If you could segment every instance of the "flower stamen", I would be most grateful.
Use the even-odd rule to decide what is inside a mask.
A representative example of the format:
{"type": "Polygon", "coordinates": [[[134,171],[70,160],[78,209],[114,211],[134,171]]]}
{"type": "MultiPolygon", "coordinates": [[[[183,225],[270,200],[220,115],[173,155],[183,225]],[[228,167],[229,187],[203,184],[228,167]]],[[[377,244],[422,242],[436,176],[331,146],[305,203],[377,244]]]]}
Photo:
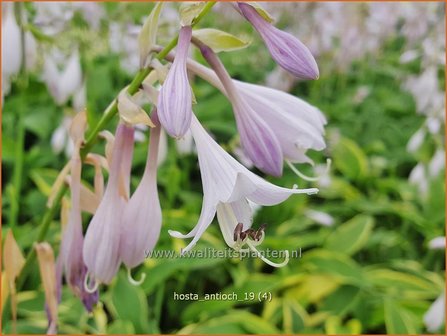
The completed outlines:
{"type": "Polygon", "coordinates": [[[306,181],[313,182],[318,181],[325,175],[329,172],[331,166],[332,160],[328,158],[326,161],[326,167],[325,171],[321,174],[317,176],[310,176],[306,175],[298,170],[299,169],[295,167],[291,161],[286,159],[285,161],[293,172],[299,177],[306,181]]]}
{"type": "Polygon", "coordinates": [[[88,272],[85,277],[84,280],[84,287],[87,293],[91,294],[97,291],[97,290],[99,286],[99,282],[95,279],[92,287],[89,287],[90,279],[90,273],[88,272]]]}
{"type": "Polygon", "coordinates": [[[127,268],[127,274],[128,280],[132,285],[137,286],[141,285],[144,281],[146,277],[146,273],[142,273],[139,280],[136,280],[132,277],[131,270],[130,268],[127,268]]]}
{"type": "Polygon", "coordinates": [[[252,251],[256,253],[257,257],[258,257],[267,264],[273,267],[274,267],[278,268],[283,267],[289,262],[289,252],[290,251],[286,250],[285,251],[286,256],[284,261],[280,263],[276,263],[264,257],[256,248],[254,244],[251,243],[253,242],[247,241],[247,244],[252,251]]]}

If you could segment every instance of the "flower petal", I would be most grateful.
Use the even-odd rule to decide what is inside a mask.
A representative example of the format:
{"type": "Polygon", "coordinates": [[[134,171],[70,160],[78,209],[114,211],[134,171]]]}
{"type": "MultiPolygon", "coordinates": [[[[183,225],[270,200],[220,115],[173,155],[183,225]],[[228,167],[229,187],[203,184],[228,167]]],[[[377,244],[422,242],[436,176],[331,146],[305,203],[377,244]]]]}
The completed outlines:
{"type": "Polygon", "coordinates": [[[166,130],[168,134],[176,138],[180,138],[184,136],[191,124],[192,110],[192,98],[191,89],[188,78],[186,68],[186,62],[188,50],[192,34],[192,30],[190,26],[186,26],[181,28],[180,32],[176,57],[165,81],[160,91],[158,99],[158,114],[160,122],[166,130]]]}

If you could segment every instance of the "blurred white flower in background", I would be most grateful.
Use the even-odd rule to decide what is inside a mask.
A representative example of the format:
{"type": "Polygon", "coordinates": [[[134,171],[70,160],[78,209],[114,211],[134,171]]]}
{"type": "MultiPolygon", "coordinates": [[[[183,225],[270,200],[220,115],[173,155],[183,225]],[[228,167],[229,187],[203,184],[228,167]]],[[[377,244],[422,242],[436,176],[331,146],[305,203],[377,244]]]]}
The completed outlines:
{"type": "Polygon", "coordinates": [[[432,177],[437,177],[445,167],[445,149],[438,149],[433,156],[428,166],[429,174],[432,177]]]}
{"type": "Polygon", "coordinates": [[[22,52],[21,35],[20,28],[16,21],[13,9],[12,3],[5,4],[2,4],[3,8],[2,19],[2,89],[2,95],[8,93],[10,88],[9,79],[20,71],[22,56],[21,58],[22,52]]]}
{"type": "Polygon", "coordinates": [[[322,189],[331,187],[332,181],[330,174],[330,169],[328,169],[328,165],[326,164],[317,164],[314,169],[315,175],[319,177],[317,181],[318,187],[322,189]]]}
{"type": "Polygon", "coordinates": [[[413,153],[417,151],[420,148],[424,141],[426,134],[425,130],[424,128],[420,128],[419,130],[414,133],[410,139],[407,144],[407,150],[409,153],[413,153]]]}
{"type": "Polygon", "coordinates": [[[76,49],[68,58],[63,58],[61,62],[57,60],[61,58],[58,49],[53,52],[48,54],[46,57],[43,69],[42,79],[46,84],[53,98],[58,105],[63,105],[73,96],[80,90],[82,90],[82,72],[79,54],[76,49]]]}
{"type": "Polygon", "coordinates": [[[425,167],[422,163],[418,163],[412,170],[410,173],[409,178],[409,182],[417,187],[422,197],[424,198],[427,196],[428,188],[429,181],[427,176],[425,167]]]}
{"type": "MultiPolygon", "coordinates": [[[[22,43],[22,37],[21,30],[17,22],[14,11],[13,3],[2,3],[2,99],[3,101],[3,96],[8,94],[10,90],[10,81],[14,76],[18,74],[22,66],[22,61],[24,58],[26,70],[31,70],[35,67],[36,61],[36,50],[37,46],[34,38],[31,33],[27,32],[24,33],[24,40],[22,43]]],[[[25,14],[23,18],[23,20],[26,20],[25,14]]]]}
{"type": "Polygon", "coordinates": [[[139,68],[139,57],[138,36],[142,27],[131,24],[124,24],[117,22],[111,22],[109,28],[109,44],[112,52],[120,55],[120,64],[123,70],[130,74],[135,73],[139,68]]]}
{"type": "Polygon", "coordinates": [[[73,2],[44,1],[40,2],[34,2],[33,4],[36,11],[34,22],[46,35],[55,35],[63,31],[76,12],[78,11],[93,30],[99,29],[101,19],[105,18],[105,12],[102,5],[100,3],[90,2],[73,2]]]}
{"type": "MultiPolygon", "coordinates": [[[[423,320],[426,327],[428,331],[433,332],[440,330],[442,326],[445,322],[445,291],[443,291],[437,299],[433,303],[428,310],[424,315],[423,320]]],[[[445,250],[446,246],[446,236],[440,236],[432,239],[428,244],[429,249],[436,250],[445,250]]]]}
{"type": "Polygon", "coordinates": [[[73,17],[74,13],[72,5],[68,2],[63,2],[44,1],[40,2],[36,2],[33,4],[36,11],[36,15],[34,19],[34,23],[47,35],[55,35],[62,31],[69,20],[73,17]]]}
{"type": "Polygon", "coordinates": [[[334,218],[330,215],[327,213],[320,211],[309,209],[305,211],[305,216],[307,217],[316,223],[323,226],[332,226],[335,222],[334,218]]]}
{"type": "Polygon", "coordinates": [[[53,133],[51,139],[51,146],[54,153],[58,154],[64,151],[65,155],[69,158],[73,153],[74,145],[72,140],[69,135],[69,130],[72,123],[73,117],[71,116],[64,116],[60,124],[53,133]]]}
{"type": "Polygon", "coordinates": [[[106,13],[101,3],[96,2],[92,1],[84,1],[80,2],[72,2],[71,5],[74,9],[80,11],[84,19],[90,26],[92,30],[98,30],[100,27],[101,20],[105,17],[106,13]]]}
{"type": "Polygon", "coordinates": [[[438,236],[440,237],[436,237],[429,241],[428,245],[430,249],[436,249],[445,250],[446,246],[446,237],[444,236],[438,236]]]}
{"type": "Polygon", "coordinates": [[[428,331],[433,332],[440,330],[445,321],[445,293],[442,293],[434,302],[429,309],[425,314],[423,319],[426,327],[428,331]]]}

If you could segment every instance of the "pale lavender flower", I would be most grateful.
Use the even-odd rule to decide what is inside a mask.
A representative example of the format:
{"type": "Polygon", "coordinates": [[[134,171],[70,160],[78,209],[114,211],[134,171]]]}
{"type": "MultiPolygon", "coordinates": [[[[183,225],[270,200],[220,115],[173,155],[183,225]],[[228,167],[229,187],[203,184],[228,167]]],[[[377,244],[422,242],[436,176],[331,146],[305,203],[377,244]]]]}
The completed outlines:
{"type": "MultiPolygon", "coordinates": [[[[123,225],[121,233],[120,254],[122,261],[129,270],[143,262],[146,256],[154,247],[159,237],[161,227],[162,219],[161,209],[157,189],[157,159],[159,147],[160,133],[161,129],[156,116],[156,110],[151,117],[157,127],[151,129],[150,138],[150,145],[147,158],[146,167],[141,181],[125,208],[123,216],[123,225]]],[[[144,281],[144,274],[140,281],[144,281]]]]}
{"type": "MultiPolygon", "coordinates": [[[[83,251],[83,257],[88,269],[88,275],[93,281],[92,288],[88,288],[91,292],[101,283],[110,283],[117,271],[121,262],[120,255],[120,242],[123,214],[129,194],[129,183],[134,137],[134,128],[121,123],[117,127],[112,155],[109,178],[107,186],[102,199],[89,225],[86,233],[83,251]]],[[[86,288],[88,284],[86,280],[86,288]]]]}
{"type": "MultiPolygon", "coordinates": [[[[319,109],[296,97],[281,91],[263,86],[252,84],[230,79],[228,74],[215,66],[216,73],[196,62],[189,60],[188,65],[189,69],[215,86],[232,100],[233,106],[241,100],[245,103],[242,108],[234,108],[235,114],[240,113],[250,116],[255,115],[262,120],[264,126],[272,131],[284,159],[294,163],[312,163],[311,159],[305,154],[307,150],[323,150],[326,146],[324,138],[324,126],[327,120],[319,109]],[[221,81],[216,77],[219,72],[221,81]]],[[[256,138],[252,131],[243,129],[238,125],[238,129],[241,136],[241,141],[248,158],[259,168],[274,175],[281,175],[282,166],[277,161],[269,164],[270,170],[262,169],[263,161],[270,159],[268,155],[261,156],[257,153],[249,152],[244,145],[245,138],[256,138]]],[[[264,132],[264,137],[268,136],[270,132],[264,132]]],[[[281,160],[277,154],[277,160],[281,160]]]]}
{"type": "MultiPolygon", "coordinates": [[[[242,146],[244,151],[255,166],[264,172],[276,176],[282,175],[283,161],[283,156],[278,138],[268,123],[262,119],[257,112],[239,92],[234,83],[221,62],[212,50],[202,43],[195,41],[199,46],[203,56],[211,66],[220,80],[232,104],[234,113],[236,120],[242,146]]],[[[268,110],[273,115],[274,111],[268,110]]]]}
{"type": "Polygon", "coordinates": [[[190,127],[192,112],[192,93],[187,74],[186,64],[189,46],[192,35],[192,30],[190,26],[183,26],[180,31],[176,56],[169,71],[166,79],[160,91],[158,101],[158,114],[160,122],[167,132],[167,133],[176,138],[182,138],[190,127]]]}
{"type": "Polygon", "coordinates": [[[87,268],[83,260],[82,252],[84,241],[82,230],[82,221],[80,205],[81,171],[81,160],[78,151],[75,151],[71,163],[71,181],[70,185],[72,204],[67,225],[64,231],[61,246],[61,254],[59,257],[62,261],[64,275],[67,283],[75,295],[80,298],[89,312],[91,311],[93,306],[98,300],[98,291],[96,290],[91,293],[87,292],[84,286],[85,278],[87,274],[87,268]]]}
{"type": "Polygon", "coordinates": [[[263,86],[237,81],[235,81],[236,86],[240,93],[266,124],[272,129],[278,140],[285,159],[295,163],[312,162],[312,160],[305,155],[306,151],[310,149],[318,151],[323,150],[326,146],[324,138],[324,127],[326,120],[323,114],[319,109],[296,97],[284,92],[263,86]]]}
{"type": "MultiPolygon", "coordinates": [[[[169,231],[171,236],[179,238],[194,238],[182,252],[188,252],[197,242],[212,221],[217,211],[219,223],[226,242],[231,248],[240,249],[245,242],[252,251],[259,242],[243,241],[234,241],[234,231],[238,222],[243,223],[244,231],[251,226],[252,209],[247,201],[251,201],[260,205],[275,205],[287,199],[290,195],[303,193],[310,194],[315,193],[319,190],[315,188],[305,189],[291,189],[275,186],[253,173],[243,166],[217,144],[205,130],[195,116],[192,117],[191,129],[197,148],[204,195],[202,208],[199,221],[192,231],[187,234],[182,234],[176,231],[169,231]]],[[[271,262],[263,260],[274,266],[283,266],[271,262]]]]}
{"type": "Polygon", "coordinates": [[[82,252],[84,240],[82,229],[81,204],[81,177],[82,163],[80,155],[80,148],[83,142],[83,137],[87,122],[85,113],[81,112],[74,117],[70,127],[70,133],[71,139],[74,143],[74,147],[70,163],[70,180],[71,206],[66,227],[63,232],[60,250],[60,254],[58,258],[56,271],[58,282],[58,291],[60,296],[61,277],[63,272],[67,283],[74,294],[80,298],[88,311],[91,311],[93,306],[98,300],[98,290],[91,293],[87,292],[84,286],[85,279],[87,272],[87,268],[83,260],[82,252]]]}
{"type": "Polygon", "coordinates": [[[313,56],[309,50],[304,44],[291,34],[280,30],[264,19],[251,5],[244,3],[238,3],[238,7],[243,15],[253,26],[261,36],[270,52],[273,59],[282,67],[297,77],[305,79],[316,79],[320,76],[317,64],[313,56]]]}

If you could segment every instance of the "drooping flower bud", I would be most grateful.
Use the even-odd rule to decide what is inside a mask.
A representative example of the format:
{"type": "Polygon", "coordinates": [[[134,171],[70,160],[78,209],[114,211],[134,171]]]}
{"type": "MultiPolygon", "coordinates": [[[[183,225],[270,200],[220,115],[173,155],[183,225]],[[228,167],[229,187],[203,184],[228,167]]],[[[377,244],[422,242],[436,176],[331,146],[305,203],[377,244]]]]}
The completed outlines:
{"type": "Polygon", "coordinates": [[[263,18],[251,5],[244,3],[238,3],[238,7],[245,18],[249,21],[262,37],[272,57],[276,63],[297,77],[304,79],[318,79],[319,73],[317,64],[312,54],[306,46],[294,36],[277,28],[263,18]]]}
{"type": "Polygon", "coordinates": [[[192,34],[192,30],[190,26],[183,26],[180,31],[176,56],[173,62],[166,79],[160,91],[158,99],[158,115],[161,124],[170,135],[177,138],[183,137],[190,127],[192,114],[192,96],[191,89],[187,75],[186,63],[189,46],[192,34]]]}
{"type": "Polygon", "coordinates": [[[58,273],[63,273],[68,285],[75,295],[80,298],[88,311],[91,311],[93,306],[98,301],[98,290],[91,293],[87,292],[84,287],[84,283],[87,272],[87,268],[83,260],[82,251],[84,240],[82,229],[81,204],[81,177],[82,163],[80,155],[80,148],[84,140],[84,135],[87,124],[86,113],[81,111],[74,118],[70,127],[70,136],[74,144],[74,148],[70,162],[70,178],[71,208],[69,212],[66,226],[63,232],[60,250],[60,254],[58,258],[58,273]]]}
{"type": "Polygon", "coordinates": [[[134,128],[120,123],[117,127],[111,161],[109,178],[105,192],[100,204],[88,227],[85,238],[83,252],[84,261],[88,269],[88,275],[94,280],[94,284],[90,286],[86,278],[86,287],[92,287],[88,290],[92,291],[101,283],[110,283],[117,271],[121,262],[119,250],[122,222],[122,217],[128,196],[128,186],[131,166],[130,161],[132,157],[134,138],[134,128]]]}
{"type": "Polygon", "coordinates": [[[123,224],[120,248],[120,255],[123,262],[129,269],[134,267],[143,262],[147,253],[153,249],[158,239],[160,232],[162,219],[160,203],[158,198],[157,187],[157,160],[161,128],[157,120],[156,111],[154,111],[152,119],[158,125],[151,129],[149,150],[148,152],[146,166],[142,179],[126,206],[123,217],[123,224]]]}

